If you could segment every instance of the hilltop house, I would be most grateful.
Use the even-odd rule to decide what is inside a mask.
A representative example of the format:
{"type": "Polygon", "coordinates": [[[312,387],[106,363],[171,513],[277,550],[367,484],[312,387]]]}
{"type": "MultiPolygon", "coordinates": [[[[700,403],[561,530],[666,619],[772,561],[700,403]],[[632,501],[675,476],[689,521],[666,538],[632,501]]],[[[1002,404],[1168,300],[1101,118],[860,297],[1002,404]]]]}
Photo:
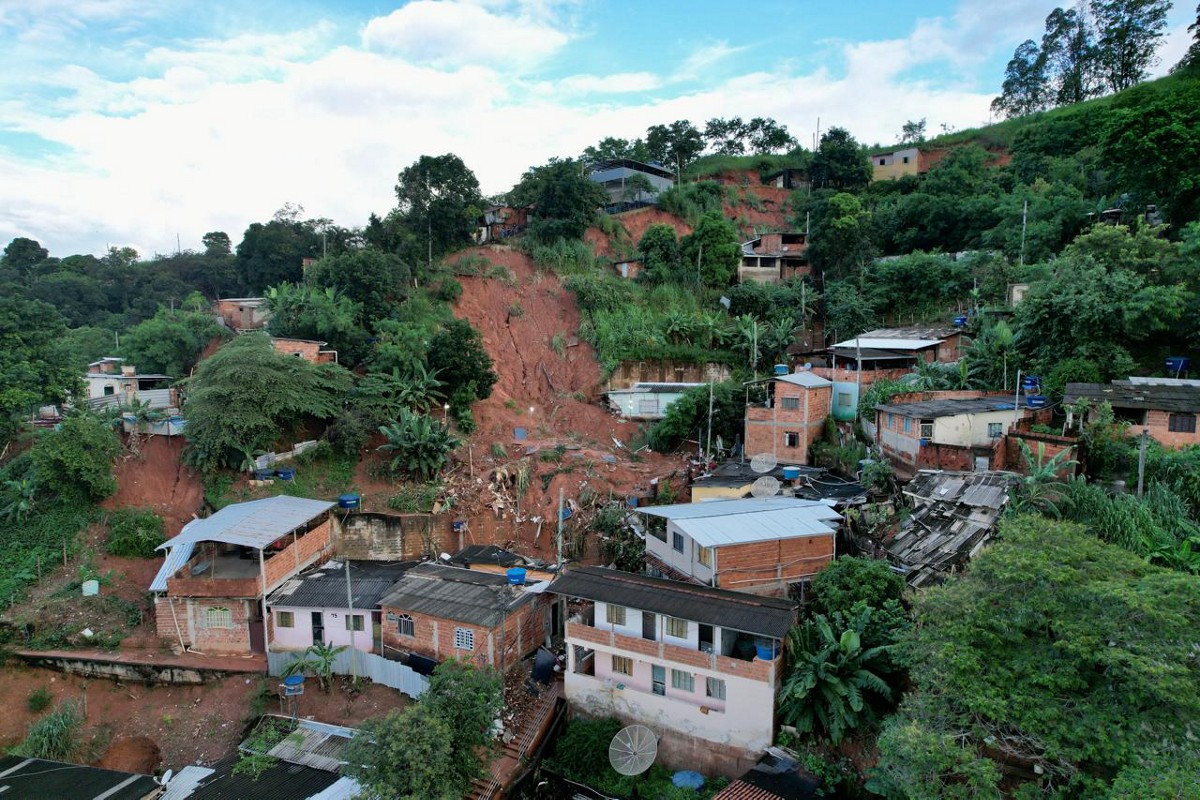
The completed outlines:
{"type": "Polygon", "coordinates": [[[504,240],[523,231],[528,225],[529,216],[532,206],[517,207],[506,205],[491,205],[476,220],[476,230],[473,238],[477,245],[481,245],[504,240]]]}
{"type": "Polygon", "coordinates": [[[438,661],[450,658],[471,660],[480,666],[491,666],[503,671],[537,649],[546,640],[548,624],[544,596],[509,583],[507,576],[440,564],[424,563],[411,569],[379,600],[383,617],[381,637],[384,657],[402,659],[413,654],[438,661]]]}
{"type": "Polygon", "coordinates": [[[600,161],[591,165],[588,177],[606,190],[612,206],[632,205],[647,205],[656,202],[659,194],[674,186],[674,173],[661,165],[642,162],[630,159],[619,158],[600,161]],[[645,184],[649,185],[649,190],[645,189],[645,184]]]}
{"type": "MultiPolygon", "coordinates": [[[[1068,383],[1064,396],[1064,405],[1069,406],[1085,399],[1090,402],[1089,419],[1094,416],[1100,404],[1107,403],[1112,407],[1117,420],[1130,422],[1133,434],[1144,430],[1154,439],[1166,447],[1177,448],[1200,444],[1200,433],[1197,428],[1197,416],[1200,412],[1200,381],[1186,379],[1132,377],[1125,381],[1114,381],[1108,384],[1068,383]]],[[[1068,427],[1075,421],[1069,417],[1068,427]]]]}
{"type": "Polygon", "coordinates": [[[795,620],[795,605],[790,601],[766,598],[590,566],[574,567],[551,585],[549,591],[569,599],[569,613],[566,629],[568,661],[564,675],[565,695],[572,706],[590,715],[612,715],[630,723],[644,723],[660,734],[659,759],[668,766],[737,775],[751,765],[762,750],[772,743],[775,729],[775,699],[782,677],[781,643],[795,620]]]}
{"type": "Polygon", "coordinates": [[[139,374],[133,365],[126,365],[123,358],[107,357],[88,365],[84,378],[88,391],[87,397],[89,406],[96,408],[118,405],[127,405],[134,401],[149,403],[153,408],[164,408],[175,405],[173,391],[167,388],[154,388],[163,386],[173,378],[167,374],[139,374]]]}
{"type": "MultiPolygon", "coordinates": [[[[936,146],[925,144],[917,144],[886,150],[879,150],[870,155],[874,181],[896,179],[907,176],[924,175],[951,152],[955,148],[948,146],[936,146]]],[[[1011,163],[1011,155],[1005,147],[988,147],[987,165],[1001,167],[1011,163]]]]}
{"type": "Polygon", "coordinates": [[[180,647],[208,653],[236,653],[265,652],[270,637],[265,624],[268,594],[305,569],[329,558],[331,538],[338,521],[330,512],[333,502],[284,496],[279,496],[226,506],[211,516],[188,523],[179,534],[158,547],[168,552],[149,589],[155,596],[155,615],[159,637],[180,647]]]}
{"type": "Polygon", "coordinates": [[[812,272],[807,256],[808,243],[806,234],[802,232],[777,232],[764,234],[742,244],[742,261],[738,271],[739,283],[750,280],[762,283],[775,283],[795,277],[810,276],[812,272]]]}
{"type": "Polygon", "coordinates": [[[792,584],[807,581],[834,558],[836,530],[842,517],[824,502],[780,496],[646,507],[637,510],[651,519],[645,525],[646,562],[651,572],[679,580],[750,593],[785,595],[792,584]]]}
{"type": "Polygon", "coordinates": [[[805,369],[791,374],[780,374],[746,383],[768,382],[768,399],[762,404],[747,402],[745,413],[745,451],[749,454],[770,453],[783,463],[807,465],[810,445],[821,438],[825,420],[830,414],[832,398],[833,382],[805,369]]]}
{"type": "Polygon", "coordinates": [[[221,324],[237,332],[243,332],[263,329],[269,321],[271,314],[266,305],[266,299],[262,297],[249,297],[245,298],[231,298],[216,300],[213,306],[213,312],[221,324]]]}
{"type": "Polygon", "coordinates": [[[899,472],[909,474],[919,468],[986,471],[1005,468],[1007,464],[1005,436],[1018,420],[1036,416],[1039,412],[1028,407],[1014,408],[1014,397],[1009,393],[969,391],[917,392],[895,396],[887,403],[875,407],[875,440],[899,472]]]}
{"type": "Polygon", "coordinates": [[[271,650],[302,650],[314,644],[328,643],[351,646],[364,652],[380,652],[381,623],[380,600],[415,562],[389,562],[350,560],[344,562],[328,561],[310,571],[287,580],[269,595],[267,602],[272,622],[271,650]]]}
{"type": "Polygon", "coordinates": [[[298,357],[315,364],[338,362],[338,354],[336,350],[325,350],[327,342],[321,341],[289,338],[271,337],[271,343],[274,349],[280,354],[298,357]]]}

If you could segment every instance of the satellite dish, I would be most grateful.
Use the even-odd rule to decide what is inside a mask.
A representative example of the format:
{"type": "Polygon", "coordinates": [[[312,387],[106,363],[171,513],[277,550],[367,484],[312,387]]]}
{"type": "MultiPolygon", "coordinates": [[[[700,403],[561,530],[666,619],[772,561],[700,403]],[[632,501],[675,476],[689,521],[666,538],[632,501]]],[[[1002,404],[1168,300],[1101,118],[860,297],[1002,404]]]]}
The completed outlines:
{"type": "Polygon", "coordinates": [[[630,776],[638,775],[647,770],[654,763],[657,753],[657,737],[650,729],[642,725],[632,725],[624,728],[615,735],[609,747],[609,758],[611,766],[620,774],[630,776]]]}
{"type": "Polygon", "coordinates": [[[167,786],[170,782],[173,776],[173,773],[171,769],[167,769],[163,774],[160,779],[160,785],[167,786]]]}
{"type": "Polygon", "coordinates": [[[755,480],[751,487],[751,494],[756,498],[764,498],[774,496],[779,492],[781,485],[779,480],[771,476],[764,475],[755,480]]]}
{"type": "Polygon", "coordinates": [[[772,471],[777,466],[777,458],[771,453],[765,452],[754,455],[751,459],[750,465],[752,470],[757,473],[762,474],[772,471]]]}

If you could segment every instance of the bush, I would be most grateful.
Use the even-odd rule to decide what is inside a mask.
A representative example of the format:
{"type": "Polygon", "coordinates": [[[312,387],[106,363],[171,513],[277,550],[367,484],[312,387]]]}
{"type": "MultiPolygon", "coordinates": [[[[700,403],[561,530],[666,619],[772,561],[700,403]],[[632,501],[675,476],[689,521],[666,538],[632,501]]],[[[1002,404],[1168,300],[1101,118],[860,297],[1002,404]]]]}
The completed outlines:
{"type": "Polygon", "coordinates": [[[415,484],[407,483],[401,485],[398,490],[387,502],[388,508],[405,513],[430,513],[443,488],[441,484],[433,483],[415,484]]]}
{"type": "Polygon", "coordinates": [[[131,558],[152,558],[157,555],[156,548],[165,541],[163,519],[151,510],[143,509],[125,508],[113,512],[109,517],[109,532],[105,550],[112,555],[131,558]]]}
{"type": "Polygon", "coordinates": [[[63,703],[51,713],[28,725],[25,739],[10,751],[12,755],[58,761],[69,761],[81,748],[80,731],[85,719],[80,707],[73,700],[63,703]]]}
{"type": "Polygon", "coordinates": [[[844,556],[837,559],[815,576],[811,585],[813,607],[816,613],[850,612],[854,605],[860,601],[873,608],[881,608],[890,600],[898,601],[902,599],[906,585],[903,577],[893,571],[886,560],[844,556]]]}
{"type": "Polygon", "coordinates": [[[36,473],[41,481],[61,497],[75,499],[89,503],[101,500],[115,493],[118,486],[112,472],[112,463],[121,450],[121,443],[114,431],[97,417],[83,413],[72,413],[62,423],[59,429],[41,434],[30,453],[36,473]]]}
{"type": "Polygon", "coordinates": [[[461,297],[463,290],[462,284],[455,278],[451,276],[446,276],[438,283],[433,292],[434,297],[447,303],[453,304],[461,297]]]}
{"type": "Polygon", "coordinates": [[[32,713],[40,713],[49,707],[52,703],[53,697],[49,690],[44,687],[40,687],[30,692],[27,699],[27,704],[28,710],[32,713]]]}

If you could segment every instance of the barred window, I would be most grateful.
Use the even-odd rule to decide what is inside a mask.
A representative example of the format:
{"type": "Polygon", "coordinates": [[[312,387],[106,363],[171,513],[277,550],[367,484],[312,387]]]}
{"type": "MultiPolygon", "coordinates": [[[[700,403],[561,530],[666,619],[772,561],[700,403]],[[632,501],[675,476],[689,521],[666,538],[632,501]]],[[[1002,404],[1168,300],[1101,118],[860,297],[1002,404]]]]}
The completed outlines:
{"type": "Polygon", "coordinates": [[[228,608],[222,607],[211,607],[206,610],[206,627],[217,629],[228,629],[233,627],[232,611],[228,608]]]}
{"type": "Polygon", "coordinates": [[[1168,430],[1171,432],[1196,433],[1196,414],[1170,414],[1168,420],[1168,430]]]}
{"type": "Polygon", "coordinates": [[[455,628],[454,639],[456,649],[471,651],[474,649],[474,633],[472,630],[463,628],[455,628]]]}
{"type": "Polygon", "coordinates": [[[415,636],[415,624],[413,618],[406,614],[402,614],[397,619],[397,628],[399,635],[404,636],[411,637],[415,636]]]}

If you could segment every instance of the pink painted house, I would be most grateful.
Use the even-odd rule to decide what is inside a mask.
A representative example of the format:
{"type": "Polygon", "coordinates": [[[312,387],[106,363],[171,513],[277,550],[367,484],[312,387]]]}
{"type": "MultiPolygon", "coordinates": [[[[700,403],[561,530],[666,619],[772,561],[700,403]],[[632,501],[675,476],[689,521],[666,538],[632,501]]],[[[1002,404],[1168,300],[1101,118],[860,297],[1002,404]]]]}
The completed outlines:
{"type": "Polygon", "coordinates": [[[380,653],[381,618],[378,602],[416,562],[383,562],[352,560],[327,562],[314,570],[287,580],[269,596],[267,601],[272,623],[271,650],[276,651],[299,651],[319,643],[350,646],[367,653],[380,653]]]}

